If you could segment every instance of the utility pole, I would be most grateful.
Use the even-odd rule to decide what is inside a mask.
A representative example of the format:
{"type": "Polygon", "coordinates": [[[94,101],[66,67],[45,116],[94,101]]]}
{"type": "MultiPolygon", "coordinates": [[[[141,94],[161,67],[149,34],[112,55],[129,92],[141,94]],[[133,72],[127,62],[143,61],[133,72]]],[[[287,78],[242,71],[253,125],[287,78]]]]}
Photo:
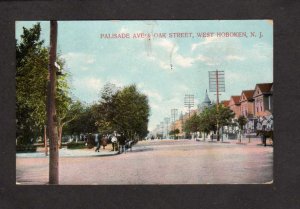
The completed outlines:
{"type": "Polygon", "coordinates": [[[163,139],[164,133],[164,122],[161,122],[160,124],[162,137],[161,139],[163,139]]]}
{"type": "Polygon", "coordinates": [[[50,23],[50,41],[49,64],[48,66],[49,70],[49,77],[47,93],[47,124],[49,140],[49,146],[50,150],[49,157],[49,184],[59,184],[59,164],[58,141],[57,123],[56,110],[55,102],[56,88],[56,72],[55,63],[56,59],[57,41],[57,21],[51,20],[50,23]]]}
{"type": "MultiPolygon", "coordinates": [[[[225,92],[225,78],[224,80],[225,75],[224,71],[220,71],[216,70],[217,71],[209,71],[209,86],[210,92],[216,92],[217,100],[216,109],[217,107],[217,115],[219,112],[219,98],[220,92],[225,92]]],[[[217,141],[221,140],[220,139],[219,132],[219,122],[217,118],[217,141]]]]}
{"type": "Polygon", "coordinates": [[[178,112],[178,109],[171,109],[171,116],[173,124],[173,128],[174,140],[175,138],[175,123],[178,112]]]}
{"type": "Polygon", "coordinates": [[[168,135],[169,131],[168,133],[168,125],[170,121],[170,119],[171,118],[168,117],[164,118],[167,128],[166,126],[167,129],[166,130],[167,134],[166,132],[166,138],[168,138],[169,133],[168,135]]]}
{"type": "Polygon", "coordinates": [[[184,106],[188,108],[189,114],[189,119],[190,117],[190,110],[194,105],[194,95],[192,94],[185,94],[184,101],[184,106]]]}
{"type": "Polygon", "coordinates": [[[156,127],[156,135],[157,139],[159,139],[159,135],[160,131],[159,132],[160,127],[159,123],[156,127]]]}

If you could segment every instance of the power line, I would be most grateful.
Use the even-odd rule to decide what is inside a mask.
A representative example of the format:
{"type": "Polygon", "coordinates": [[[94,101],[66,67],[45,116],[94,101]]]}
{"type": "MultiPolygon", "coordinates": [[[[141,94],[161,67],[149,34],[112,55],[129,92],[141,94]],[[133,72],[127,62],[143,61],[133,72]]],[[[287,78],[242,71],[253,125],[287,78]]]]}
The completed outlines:
{"type": "Polygon", "coordinates": [[[184,106],[188,108],[189,112],[189,118],[190,116],[190,110],[194,105],[194,95],[192,94],[185,94],[184,101],[184,106]]]}

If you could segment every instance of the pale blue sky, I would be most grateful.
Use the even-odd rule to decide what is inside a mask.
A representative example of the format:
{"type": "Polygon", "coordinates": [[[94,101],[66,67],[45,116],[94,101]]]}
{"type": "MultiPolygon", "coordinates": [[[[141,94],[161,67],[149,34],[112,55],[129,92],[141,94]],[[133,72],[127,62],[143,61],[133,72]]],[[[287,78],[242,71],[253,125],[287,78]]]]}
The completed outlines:
{"type": "MultiPolygon", "coordinates": [[[[90,104],[98,100],[99,92],[104,84],[108,82],[115,83],[118,87],[135,83],[140,91],[148,95],[151,108],[151,113],[149,125],[149,130],[153,129],[166,117],[170,117],[171,108],[176,108],[186,113],[183,103],[185,94],[195,94],[195,109],[199,102],[204,101],[205,91],[208,87],[208,72],[216,69],[225,71],[226,92],[221,95],[220,100],[227,100],[232,95],[240,95],[242,90],[253,89],[256,83],[273,82],[273,23],[269,20],[221,20],[206,20],[188,21],[182,20],[180,21],[58,21],[58,51],[66,61],[67,70],[71,73],[72,93],[81,100],[90,104]],[[164,39],[154,38],[150,42],[145,39],[100,39],[100,34],[115,33],[121,32],[133,34],[138,32],[153,33],[193,32],[195,38],[168,38],[164,39]],[[247,32],[249,38],[216,38],[216,32],[247,32]],[[196,32],[215,32],[214,37],[210,38],[196,38],[196,32]],[[250,32],[254,32],[258,35],[262,31],[263,37],[250,37],[250,32]],[[172,62],[173,69],[169,67],[172,62]]],[[[49,21],[40,21],[42,28],[42,37],[45,41],[45,45],[49,46],[49,21]]],[[[23,26],[30,27],[37,22],[19,21],[16,24],[16,38],[19,39],[23,26]]],[[[209,93],[210,99],[215,100],[215,93],[209,93]]]]}

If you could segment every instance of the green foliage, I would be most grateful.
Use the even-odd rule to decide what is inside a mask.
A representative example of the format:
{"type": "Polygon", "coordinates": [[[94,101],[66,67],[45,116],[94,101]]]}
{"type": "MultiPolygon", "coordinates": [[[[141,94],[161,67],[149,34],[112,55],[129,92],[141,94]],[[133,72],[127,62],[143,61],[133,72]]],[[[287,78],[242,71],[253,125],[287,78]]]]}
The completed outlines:
{"type": "Polygon", "coordinates": [[[43,41],[40,41],[40,31],[41,29],[39,23],[30,29],[23,28],[23,33],[21,36],[21,42],[17,43],[16,50],[16,101],[17,135],[18,143],[25,144],[30,142],[30,138],[36,137],[43,127],[45,121],[46,111],[45,113],[46,103],[47,77],[48,73],[48,53],[47,49],[42,47],[43,41]]]}
{"type": "Polygon", "coordinates": [[[99,104],[93,106],[92,110],[93,114],[96,119],[96,125],[101,134],[109,134],[113,132],[113,131],[117,129],[116,123],[114,119],[115,119],[117,111],[116,103],[116,99],[118,90],[116,86],[114,84],[108,83],[107,84],[106,83],[101,91],[101,97],[99,103],[99,104]]]}
{"type": "Polygon", "coordinates": [[[239,115],[239,119],[238,117],[237,122],[239,126],[240,130],[241,130],[245,127],[243,126],[247,124],[247,118],[245,116],[241,115],[240,117],[239,115]]]}
{"type": "Polygon", "coordinates": [[[219,128],[220,127],[233,124],[231,122],[234,117],[234,112],[227,107],[221,106],[220,105],[218,111],[216,105],[211,105],[213,106],[204,109],[204,111],[199,114],[200,115],[195,114],[186,121],[184,125],[184,129],[186,133],[199,131],[201,132],[208,133],[211,131],[216,132],[217,130],[217,124],[219,124],[219,128]]]}
{"type": "Polygon", "coordinates": [[[177,128],[178,129],[172,130],[169,132],[169,135],[173,135],[175,139],[177,138],[177,134],[181,133],[179,132],[181,131],[177,128]]]}
{"type": "Polygon", "coordinates": [[[206,108],[205,109],[200,115],[200,131],[202,132],[209,133],[210,131],[214,131],[214,133],[217,129],[217,121],[218,117],[217,112],[216,105],[213,105],[213,106],[206,108]]]}
{"type": "Polygon", "coordinates": [[[96,107],[92,106],[85,106],[81,103],[79,102],[75,102],[69,113],[71,117],[72,115],[73,117],[73,111],[76,116],[76,117],[68,123],[66,124],[65,129],[64,128],[66,134],[74,135],[78,135],[82,133],[92,133],[97,132],[96,122],[93,109],[96,107]]]}
{"type": "MultiPolygon", "coordinates": [[[[23,32],[19,43],[16,43],[16,108],[17,130],[17,140],[19,144],[26,144],[30,143],[30,139],[42,135],[44,126],[46,123],[46,100],[47,94],[48,72],[48,49],[43,46],[44,41],[40,39],[41,28],[39,23],[28,29],[23,27],[23,32]]],[[[62,115],[66,110],[70,99],[68,95],[68,89],[67,75],[58,77],[57,82],[57,88],[56,99],[58,116],[62,115]]],[[[58,62],[63,69],[64,61],[58,58],[58,62]]]]}
{"type": "Polygon", "coordinates": [[[69,142],[71,143],[67,143],[67,149],[82,149],[86,148],[85,143],[86,142],[69,142]]]}
{"type": "Polygon", "coordinates": [[[150,109],[147,96],[143,94],[138,91],[135,85],[127,86],[121,89],[117,89],[113,84],[106,84],[101,92],[101,98],[99,103],[93,107],[93,112],[96,119],[96,124],[101,134],[111,133],[114,131],[124,134],[126,138],[133,139],[137,137],[141,138],[147,135],[148,120],[150,113],[150,109]]]}
{"type": "Polygon", "coordinates": [[[134,136],[139,136],[140,138],[145,137],[148,133],[147,129],[150,112],[150,109],[147,96],[138,92],[135,85],[132,85],[125,87],[117,93],[116,100],[116,115],[113,121],[116,123],[117,131],[123,132],[126,137],[132,139],[136,138],[134,136]]]}
{"type": "Polygon", "coordinates": [[[200,131],[200,116],[196,114],[193,115],[187,120],[186,121],[184,124],[184,131],[187,132],[187,133],[200,131]]]}
{"type": "Polygon", "coordinates": [[[21,144],[16,146],[16,151],[17,153],[24,152],[36,152],[37,148],[36,146],[29,144],[31,145],[25,145],[21,144]]]}

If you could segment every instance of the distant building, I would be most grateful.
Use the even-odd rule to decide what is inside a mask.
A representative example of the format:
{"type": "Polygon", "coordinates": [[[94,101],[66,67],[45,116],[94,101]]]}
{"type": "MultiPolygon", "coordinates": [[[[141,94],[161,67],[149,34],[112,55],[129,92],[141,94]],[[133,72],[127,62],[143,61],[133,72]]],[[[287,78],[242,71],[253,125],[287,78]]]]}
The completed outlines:
{"type": "Polygon", "coordinates": [[[237,118],[241,115],[240,106],[240,96],[231,96],[230,100],[229,101],[229,107],[235,114],[235,118],[237,118]]]}
{"type": "Polygon", "coordinates": [[[229,107],[230,100],[224,100],[220,102],[222,103],[221,104],[225,107],[229,107]]]}
{"type": "Polygon", "coordinates": [[[208,95],[207,91],[206,89],[205,97],[204,101],[200,104],[199,103],[198,108],[199,112],[201,112],[206,108],[211,106],[212,104],[212,103],[208,95]]]}

